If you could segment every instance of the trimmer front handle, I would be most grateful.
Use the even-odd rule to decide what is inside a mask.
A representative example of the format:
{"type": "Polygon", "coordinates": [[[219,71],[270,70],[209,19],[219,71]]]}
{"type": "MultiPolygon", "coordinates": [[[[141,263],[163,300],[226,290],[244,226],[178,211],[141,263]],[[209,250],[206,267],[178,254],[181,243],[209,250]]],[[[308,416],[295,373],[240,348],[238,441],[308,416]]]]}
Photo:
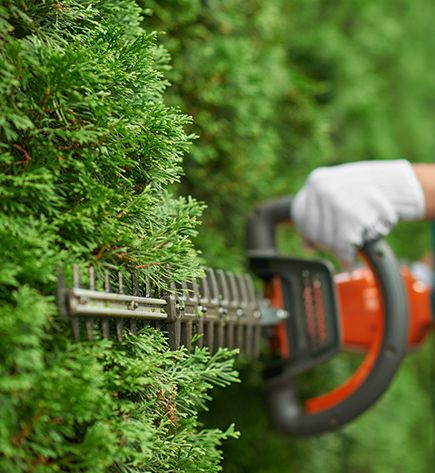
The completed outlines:
{"type": "Polygon", "coordinates": [[[342,348],[339,308],[337,303],[333,275],[330,265],[320,260],[310,260],[289,258],[278,255],[276,245],[276,228],[278,224],[291,220],[291,197],[263,203],[252,212],[248,224],[248,254],[253,272],[264,280],[275,305],[286,310],[290,314],[281,329],[281,335],[287,345],[287,351],[278,364],[271,367],[267,387],[267,394],[272,422],[280,432],[297,435],[311,435],[337,429],[358,416],[372,406],[388,387],[406,351],[408,326],[407,299],[397,260],[387,243],[381,240],[365,244],[361,249],[361,253],[371,269],[376,280],[383,310],[383,319],[358,369],[345,383],[328,393],[309,399],[302,403],[298,395],[294,379],[295,375],[324,361],[342,348]]]}

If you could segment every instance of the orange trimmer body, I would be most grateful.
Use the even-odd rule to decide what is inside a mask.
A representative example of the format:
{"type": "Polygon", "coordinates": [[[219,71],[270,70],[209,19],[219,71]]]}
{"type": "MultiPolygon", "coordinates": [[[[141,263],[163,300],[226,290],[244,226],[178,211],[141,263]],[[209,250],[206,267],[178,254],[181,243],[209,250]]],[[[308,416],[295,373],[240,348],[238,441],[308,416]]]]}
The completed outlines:
{"type": "MultiPolygon", "coordinates": [[[[334,276],[339,309],[341,346],[345,350],[364,351],[368,350],[374,339],[383,329],[382,303],[376,282],[372,272],[368,267],[362,267],[351,272],[341,273],[334,276]]],[[[428,285],[416,279],[408,267],[402,265],[401,274],[407,295],[409,320],[408,333],[408,350],[416,349],[424,340],[434,325],[431,306],[431,290],[428,285]]],[[[284,322],[277,325],[272,340],[272,351],[281,357],[286,358],[290,357],[291,348],[288,343],[287,328],[284,322]]],[[[282,307],[282,301],[281,286],[279,280],[275,278],[270,285],[266,293],[275,307],[282,307]]]]}
{"type": "MultiPolygon", "coordinates": [[[[382,305],[378,289],[373,274],[369,268],[361,268],[348,273],[342,273],[335,276],[335,281],[340,310],[341,334],[342,346],[346,349],[367,350],[373,338],[382,327],[382,305]]],[[[408,338],[408,348],[412,349],[417,347],[425,338],[433,326],[433,320],[431,310],[430,288],[424,283],[416,279],[408,267],[402,266],[401,273],[407,294],[409,319],[408,338]]]]}

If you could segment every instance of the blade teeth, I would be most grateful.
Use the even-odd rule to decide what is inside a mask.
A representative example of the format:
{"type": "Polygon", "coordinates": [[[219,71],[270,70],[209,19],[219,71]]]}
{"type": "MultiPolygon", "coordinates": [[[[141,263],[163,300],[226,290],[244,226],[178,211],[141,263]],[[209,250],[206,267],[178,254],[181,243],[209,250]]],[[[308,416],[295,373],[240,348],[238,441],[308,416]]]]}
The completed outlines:
{"type": "Polygon", "coordinates": [[[201,301],[203,301],[207,303],[210,301],[210,290],[208,281],[206,277],[204,277],[200,279],[200,281],[199,286],[200,284],[201,301]]]}
{"type": "Polygon", "coordinates": [[[131,319],[130,322],[130,330],[133,335],[136,335],[137,333],[137,323],[135,319],[131,319]]]}
{"type": "Polygon", "coordinates": [[[93,341],[93,333],[94,329],[93,320],[92,318],[87,318],[85,322],[86,331],[87,337],[89,341],[93,341]]]}
{"type": "Polygon", "coordinates": [[[196,279],[194,279],[191,284],[192,289],[193,293],[193,298],[195,298],[195,300],[198,300],[199,296],[199,289],[198,280],[196,279]]]}
{"type": "MultiPolygon", "coordinates": [[[[208,325],[208,345],[210,353],[214,353],[217,351],[219,326],[219,320],[215,317],[210,317],[208,325]]],[[[210,282],[211,292],[211,297],[210,304],[211,312],[215,312],[217,308],[217,316],[218,314],[218,297],[217,286],[215,278],[214,271],[210,282]]]]}
{"type": "MultiPolygon", "coordinates": [[[[167,322],[157,321],[151,323],[158,329],[163,325],[167,331],[171,350],[177,350],[181,344],[191,351],[194,332],[199,336],[197,343],[198,347],[207,346],[211,353],[224,346],[230,349],[239,348],[241,353],[257,356],[259,351],[261,332],[257,295],[252,277],[248,275],[239,275],[221,270],[206,269],[204,278],[188,283],[170,284],[170,292],[164,297],[167,301],[166,308],[168,316],[167,322]]],[[[113,316],[113,323],[109,317],[100,318],[84,316],[87,340],[94,340],[94,323],[101,323],[102,337],[109,338],[112,323],[114,336],[122,342],[124,324],[128,324],[131,333],[136,334],[144,322],[128,317],[119,319],[113,316]]],[[[140,296],[137,273],[130,273],[131,282],[126,285],[123,273],[117,272],[112,275],[115,282],[117,293],[140,296]]],[[[154,290],[149,277],[145,277],[142,289],[146,298],[163,297],[159,294],[153,295],[154,290]]],[[[76,340],[80,340],[80,316],[71,317],[73,335],[76,340]]],[[[97,290],[96,271],[91,265],[88,269],[89,275],[89,290],[97,290]]],[[[81,288],[80,269],[76,264],[73,268],[73,283],[75,288],[81,288]]],[[[111,276],[108,270],[104,270],[104,291],[113,292],[111,285],[111,276]]]]}
{"type": "Polygon", "coordinates": [[[108,270],[105,270],[104,273],[104,290],[107,292],[111,292],[111,285],[110,278],[110,274],[108,270]]]}
{"type": "Polygon", "coordinates": [[[253,287],[250,283],[249,276],[245,275],[241,276],[242,285],[244,289],[246,309],[246,314],[245,318],[246,320],[245,333],[244,346],[245,354],[251,357],[253,353],[254,335],[254,322],[253,313],[255,306],[255,291],[253,287]]]}
{"type": "Polygon", "coordinates": [[[120,340],[120,343],[123,339],[123,319],[119,319],[121,320],[116,320],[115,326],[116,324],[116,335],[119,342],[120,340]]]}
{"type": "Polygon", "coordinates": [[[209,285],[210,291],[210,302],[213,303],[217,303],[219,299],[219,291],[216,276],[216,274],[214,270],[209,268],[206,273],[207,273],[207,280],[209,285]]]}
{"type": "Polygon", "coordinates": [[[179,302],[177,284],[171,281],[170,286],[170,293],[167,297],[167,310],[168,318],[167,329],[169,341],[169,345],[171,350],[176,350],[179,348],[181,339],[181,323],[179,315],[179,302]]]}
{"type": "Polygon", "coordinates": [[[73,336],[75,341],[79,341],[80,339],[80,323],[79,318],[75,317],[73,317],[71,321],[72,325],[73,336]]]}
{"type": "MultiPolygon", "coordinates": [[[[119,294],[125,294],[126,292],[126,285],[124,275],[122,272],[118,271],[117,273],[118,291],[119,294]]],[[[129,322],[129,327],[132,334],[137,334],[137,323],[135,319],[130,319],[129,322]]],[[[117,333],[117,337],[119,341],[122,341],[123,337],[122,332],[124,324],[124,320],[121,320],[116,322],[121,322],[120,327],[120,333],[121,334],[117,333]]],[[[117,324],[116,328],[117,332],[119,332],[119,328],[117,324]]]]}
{"type": "Polygon", "coordinates": [[[229,292],[229,305],[231,312],[231,322],[230,333],[229,348],[233,349],[238,348],[240,349],[240,341],[241,337],[240,328],[239,316],[240,306],[239,308],[240,302],[239,291],[238,289],[235,275],[231,272],[227,272],[227,277],[229,292]]]}
{"type": "Polygon", "coordinates": [[[242,307],[246,307],[248,303],[248,294],[246,286],[244,277],[241,275],[237,275],[236,278],[236,282],[238,286],[240,293],[240,304],[242,307]]]}
{"type": "Polygon", "coordinates": [[[218,325],[217,343],[219,347],[228,347],[228,343],[227,324],[228,305],[229,301],[229,294],[228,285],[226,279],[224,270],[216,270],[216,277],[218,290],[219,310],[219,316],[220,314],[218,325]]]}
{"type": "Polygon", "coordinates": [[[169,343],[170,349],[174,351],[179,349],[180,345],[181,335],[181,326],[180,321],[174,321],[176,322],[169,323],[167,329],[168,333],[169,343]]]}
{"type": "Polygon", "coordinates": [[[185,293],[186,303],[189,304],[189,319],[185,321],[184,328],[184,338],[183,343],[186,348],[190,352],[192,348],[193,328],[194,317],[196,318],[197,313],[198,309],[198,301],[196,295],[194,291],[194,283],[189,283],[185,285],[185,293]]]}
{"type": "Polygon", "coordinates": [[[224,284],[225,290],[227,294],[226,299],[227,297],[227,306],[229,313],[227,317],[226,330],[226,340],[225,340],[227,348],[231,350],[234,349],[234,330],[235,326],[232,313],[231,312],[231,308],[232,304],[230,288],[231,283],[230,282],[230,275],[228,272],[224,272],[222,277],[223,277],[224,284]]]}
{"type": "Polygon", "coordinates": [[[211,353],[212,347],[213,324],[208,318],[208,310],[211,303],[211,291],[207,275],[200,280],[200,286],[201,298],[200,298],[203,316],[202,319],[202,327],[203,339],[201,345],[201,347],[207,346],[211,353]]]}
{"type": "Polygon", "coordinates": [[[151,297],[151,282],[149,277],[147,275],[145,278],[145,297],[151,297]]]}
{"type": "Polygon", "coordinates": [[[102,320],[102,335],[104,339],[109,339],[110,335],[110,324],[108,319],[106,318],[102,320]]]}
{"type": "MultiPolygon", "coordinates": [[[[153,282],[149,276],[145,276],[145,290],[147,295],[145,296],[148,297],[162,298],[166,299],[166,295],[165,297],[153,282]]],[[[156,330],[165,330],[166,324],[159,321],[155,321],[153,325],[156,330]]],[[[143,321],[143,326],[145,327],[149,326],[151,322],[149,321],[143,321]]]]}
{"type": "Polygon", "coordinates": [[[132,289],[133,295],[138,296],[139,294],[139,288],[137,276],[136,272],[132,272],[131,277],[132,289]]]}
{"type": "Polygon", "coordinates": [[[94,290],[96,290],[96,277],[95,270],[94,266],[89,266],[88,270],[89,280],[89,289],[94,290]]]}
{"type": "Polygon", "coordinates": [[[248,299],[249,305],[254,308],[256,307],[257,303],[257,299],[253,280],[251,276],[249,275],[244,275],[246,287],[247,285],[248,299]]]}
{"type": "MultiPolygon", "coordinates": [[[[109,339],[110,335],[110,319],[106,317],[104,318],[103,318],[101,323],[102,331],[102,335],[104,339],[109,339]]],[[[111,292],[110,275],[108,270],[104,270],[104,288],[105,292],[111,292]]]]}
{"type": "Polygon", "coordinates": [[[182,332],[181,343],[186,347],[188,351],[191,351],[192,345],[192,338],[193,324],[191,320],[189,320],[182,324],[182,332]]]}
{"type": "MultiPolygon", "coordinates": [[[[86,328],[86,332],[88,340],[91,341],[94,339],[94,327],[93,318],[89,317],[90,318],[86,318],[85,324],[86,328]]],[[[88,267],[89,283],[89,289],[92,290],[96,290],[96,279],[95,270],[93,266],[92,265],[88,267]]]]}
{"type": "MultiPolygon", "coordinates": [[[[136,272],[132,272],[130,275],[130,280],[132,293],[135,297],[140,295],[137,274],[136,272]]],[[[143,322],[139,321],[139,322],[134,319],[130,319],[130,329],[133,335],[137,334],[138,330],[138,326],[139,324],[139,329],[143,324],[143,322]]],[[[147,297],[151,297],[148,295],[144,296],[147,297]]],[[[144,291],[147,293],[147,290],[144,291]]]]}
{"type": "Polygon", "coordinates": [[[245,323],[247,302],[247,293],[243,277],[240,275],[236,275],[236,283],[239,293],[239,311],[238,309],[239,318],[237,330],[237,344],[241,354],[246,354],[246,340],[247,336],[245,323]]]}
{"type": "MultiPolygon", "coordinates": [[[[116,334],[118,341],[122,342],[123,338],[123,332],[124,320],[122,319],[116,319],[115,325],[116,329],[116,334]]],[[[117,272],[118,288],[118,293],[123,294],[124,292],[124,283],[123,276],[121,272],[117,272]]]]}
{"type": "Polygon", "coordinates": [[[193,288],[195,292],[198,305],[196,323],[196,333],[198,337],[197,344],[198,347],[201,348],[204,346],[204,339],[205,335],[204,330],[204,326],[205,306],[203,305],[202,292],[202,280],[194,280],[192,284],[193,284],[193,288]]]}
{"type": "Polygon", "coordinates": [[[230,304],[234,307],[238,307],[240,303],[240,298],[235,275],[231,272],[228,272],[227,275],[229,281],[230,297],[230,304]]]}
{"type": "Polygon", "coordinates": [[[244,286],[246,287],[248,314],[245,345],[246,353],[248,356],[252,356],[255,351],[255,325],[254,312],[256,305],[255,289],[253,283],[252,278],[248,275],[243,275],[244,282],[244,286]]]}
{"type": "MultiPolygon", "coordinates": [[[[79,341],[80,339],[80,322],[79,318],[75,317],[71,317],[71,325],[72,329],[73,337],[75,341],[79,341]]],[[[76,288],[80,288],[80,273],[78,265],[73,265],[73,287],[76,288]]]]}
{"type": "Polygon", "coordinates": [[[221,303],[226,306],[229,302],[229,288],[227,278],[225,272],[222,270],[217,270],[216,273],[217,280],[219,288],[219,293],[221,296],[221,303]]]}
{"type": "Polygon", "coordinates": [[[80,288],[80,279],[81,281],[80,275],[80,271],[78,265],[74,265],[73,268],[73,284],[74,288],[80,288]]]}
{"type": "Polygon", "coordinates": [[[186,295],[185,293],[186,299],[190,302],[195,303],[197,302],[197,298],[195,293],[194,284],[192,281],[191,283],[187,284],[186,285],[186,295]]]}
{"type": "Polygon", "coordinates": [[[207,325],[206,334],[206,346],[207,346],[210,353],[214,353],[214,343],[215,325],[213,321],[208,321],[207,325]]]}
{"type": "Polygon", "coordinates": [[[117,273],[118,279],[118,292],[121,294],[125,293],[124,288],[124,281],[123,274],[120,272],[117,273]]]}

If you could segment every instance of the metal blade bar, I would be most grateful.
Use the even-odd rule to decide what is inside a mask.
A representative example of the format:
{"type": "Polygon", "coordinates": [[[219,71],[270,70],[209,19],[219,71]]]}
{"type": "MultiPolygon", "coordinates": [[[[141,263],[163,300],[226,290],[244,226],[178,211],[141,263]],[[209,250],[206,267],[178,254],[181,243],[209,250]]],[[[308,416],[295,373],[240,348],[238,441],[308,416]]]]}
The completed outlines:
{"type": "Polygon", "coordinates": [[[240,352],[249,356],[258,356],[261,331],[259,300],[250,276],[236,275],[230,272],[208,269],[204,278],[188,283],[170,285],[170,291],[158,297],[151,296],[160,292],[152,288],[149,279],[145,278],[144,288],[139,288],[137,274],[132,274],[126,279],[122,273],[103,272],[103,280],[99,285],[96,271],[92,268],[88,269],[89,281],[89,289],[82,288],[79,267],[73,267],[73,284],[71,288],[65,287],[63,277],[59,277],[59,305],[62,310],[71,319],[74,339],[80,340],[80,320],[84,320],[87,339],[92,340],[97,332],[95,328],[101,325],[102,338],[109,338],[112,333],[121,342],[125,329],[135,334],[143,327],[151,323],[158,329],[167,331],[170,349],[176,350],[182,345],[191,350],[194,344],[199,347],[207,346],[211,353],[224,346],[230,349],[238,348],[240,352]],[[99,287],[105,287],[100,292],[99,287]]]}

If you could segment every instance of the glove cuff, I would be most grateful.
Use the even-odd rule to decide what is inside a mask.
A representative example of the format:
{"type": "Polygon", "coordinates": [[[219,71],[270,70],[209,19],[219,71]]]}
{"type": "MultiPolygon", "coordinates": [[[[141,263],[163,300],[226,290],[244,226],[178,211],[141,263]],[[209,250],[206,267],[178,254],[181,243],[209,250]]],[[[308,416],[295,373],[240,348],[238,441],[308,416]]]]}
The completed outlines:
{"type": "MultiPolygon", "coordinates": [[[[371,170],[370,174],[366,176],[375,184],[393,206],[400,220],[416,220],[424,217],[426,210],[426,203],[423,189],[410,162],[404,159],[400,160],[387,160],[371,161],[365,162],[369,166],[371,170]]],[[[355,165],[351,162],[350,166],[355,165]]]]}
{"type": "Polygon", "coordinates": [[[416,220],[424,217],[426,209],[426,203],[423,189],[410,162],[404,159],[387,162],[384,164],[390,167],[386,174],[387,178],[383,180],[381,187],[383,191],[395,208],[398,214],[399,219],[404,220],[416,220]]]}

